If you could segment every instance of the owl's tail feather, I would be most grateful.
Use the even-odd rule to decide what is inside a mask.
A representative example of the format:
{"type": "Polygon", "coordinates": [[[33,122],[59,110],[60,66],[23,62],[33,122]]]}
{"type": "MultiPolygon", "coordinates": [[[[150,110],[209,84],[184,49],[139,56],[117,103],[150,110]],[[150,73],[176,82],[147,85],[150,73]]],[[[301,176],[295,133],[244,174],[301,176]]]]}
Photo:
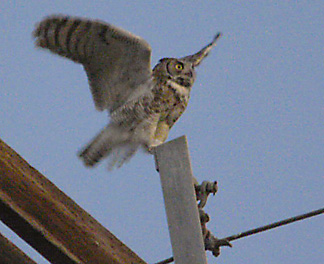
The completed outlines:
{"type": "Polygon", "coordinates": [[[108,170],[110,171],[114,169],[116,166],[116,168],[120,168],[124,163],[128,162],[137,151],[139,147],[139,145],[137,144],[128,144],[124,146],[120,146],[112,151],[110,160],[109,161],[108,166],[108,170]]]}
{"type": "MultiPolygon", "coordinates": [[[[126,143],[129,138],[129,132],[125,131],[119,126],[115,124],[111,123],[100,132],[84,149],[80,151],[79,156],[81,158],[85,165],[91,167],[97,164],[99,161],[113,153],[122,146],[126,147],[126,143]]],[[[115,162],[118,167],[122,166],[124,156],[120,156],[115,162]]],[[[127,156],[125,161],[129,159],[127,156]]],[[[125,154],[130,154],[129,151],[125,154]]],[[[113,159],[117,159],[114,156],[113,159]]]]}

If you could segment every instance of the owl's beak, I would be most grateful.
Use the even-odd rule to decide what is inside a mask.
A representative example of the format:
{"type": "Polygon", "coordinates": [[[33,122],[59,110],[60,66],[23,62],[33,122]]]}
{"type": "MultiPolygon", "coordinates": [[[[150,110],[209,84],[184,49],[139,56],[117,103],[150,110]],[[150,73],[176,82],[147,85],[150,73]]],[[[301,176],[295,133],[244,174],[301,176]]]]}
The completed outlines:
{"type": "Polygon", "coordinates": [[[204,58],[208,55],[210,51],[216,44],[217,39],[223,34],[219,33],[214,37],[213,41],[206,46],[198,52],[192,55],[191,55],[181,58],[183,60],[191,62],[193,65],[193,67],[195,67],[199,65],[204,58]]]}

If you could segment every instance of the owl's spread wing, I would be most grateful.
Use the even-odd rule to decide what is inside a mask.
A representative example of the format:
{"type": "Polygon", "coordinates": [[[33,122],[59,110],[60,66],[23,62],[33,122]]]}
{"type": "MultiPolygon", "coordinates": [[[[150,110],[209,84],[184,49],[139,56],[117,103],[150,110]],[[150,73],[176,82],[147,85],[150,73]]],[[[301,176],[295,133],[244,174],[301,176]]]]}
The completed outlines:
{"type": "Polygon", "coordinates": [[[136,94],[136,89],[142,84],[148,81],[151,75],[150,59],[151,53],[151,48],[147,42],[143,39],[115,26],[101,22],[71,17],[57,16],[51,16],[40,22],[34,32],[37,46],[47,49],[57,54],[68,58],[83,65],[87,74],[96,108],[101,111],[107,109],[111,112],[125,103],[132,94],[136,94]]]}

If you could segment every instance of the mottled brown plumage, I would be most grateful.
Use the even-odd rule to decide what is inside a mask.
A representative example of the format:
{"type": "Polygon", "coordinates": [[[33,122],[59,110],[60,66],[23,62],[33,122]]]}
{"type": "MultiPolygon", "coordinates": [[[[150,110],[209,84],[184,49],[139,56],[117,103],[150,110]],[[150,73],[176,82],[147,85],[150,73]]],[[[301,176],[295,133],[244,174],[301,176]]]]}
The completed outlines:
{"type": "Polygon", "coordinates": [[[134,155],[140,146],[149,151],[166,140],[170,129],[186,109],[191,89],[196,77],[195,69],[208,54],[220,35],[219,33],[211,43],[195,54],[181,58],[164,58],[151,70],[150,66],[151,48],[145,40],[115,26],[99,21],[63,16],[51,16],[40,22],[34,32],[37,46],[82,64],[87,74],[95,106],[99,111],[108,110],[111,118],[110,123],[78,154],[86,166],[93,166],[103,158],[110,156],[110,167],[120,166],[134,155]]]}

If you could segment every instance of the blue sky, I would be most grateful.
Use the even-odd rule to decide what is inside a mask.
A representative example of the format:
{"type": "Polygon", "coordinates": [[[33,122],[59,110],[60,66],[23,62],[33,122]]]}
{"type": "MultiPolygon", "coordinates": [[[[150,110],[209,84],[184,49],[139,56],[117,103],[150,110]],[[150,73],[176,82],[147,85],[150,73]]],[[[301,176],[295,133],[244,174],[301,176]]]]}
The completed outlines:
{"type": "MultiPolygon", "coordinates": [[[[1,34],[0,51],[0,116],[1,120],[0,137],[69,196],[145,260],[150,263],[166,258],[172,254],[159,179],[152,156],[140,153],[121,169],[108,173],[105,162],[95,169],[86,169],[75,154],[108,122],[107,114],[96,112],[89,91],[86,76],[81,66],[62,58],[34,48],[31,32],[38,21],[47,15],[58,13],[100,19],[121,27],[142,37],[152,46],[152,67],[163,57],[182,57],[195,52],[212,40],[215,33],[221,31],[223,35],[218,44],[197,70],[197,78],[187,110],[172,130],[169,139],[187,134],[194,175],[200,180],[218,180],[220,192],[209,200],[206,210],[212,218],[207,227],[218,237],[227,236],[285,218],[323,207],[324,165],[323,145],[324,125],[324,48],[324,1],[257,1],[130,1],[2,1],[0,21],[1,34]]],[[[224,249],[217,260],[208,253],[209,263],[270,263],[283,264],[320,263],[324,260],[323,215],[314,218],[237,241],[232,249],[224,249]]],[[[16,243],[39,263],[48,263],[18,239],[1,223],[0,231],[16,243]]]]}

